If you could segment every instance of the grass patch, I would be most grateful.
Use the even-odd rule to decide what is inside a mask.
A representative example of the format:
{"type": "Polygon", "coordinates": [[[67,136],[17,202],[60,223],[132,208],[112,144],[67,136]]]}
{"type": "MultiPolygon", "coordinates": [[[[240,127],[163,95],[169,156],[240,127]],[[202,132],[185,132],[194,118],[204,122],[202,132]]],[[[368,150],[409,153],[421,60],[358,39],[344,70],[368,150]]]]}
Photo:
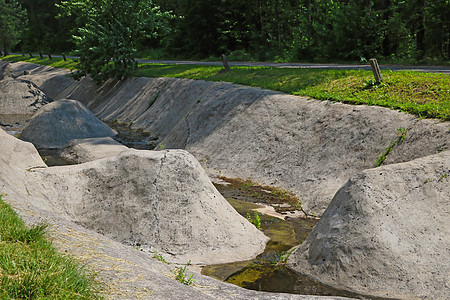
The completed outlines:
{"type": "Polygon", "coordinates": [[[257,211],[254,212],[254,217],[251,216],[250,213],[247,213],[246,215],[246,219],[251,223],[258,229],[260,230],[262,229],[261,224],[261,219],[257,211]]]}
{"type": "Polygon", "coordinates": [[[1,57],[2,60],[13,61],[17,62],[21,61],[25,62],[32,63],[49,66],[57,68],[64,68],[73,70],[77,69],[78,65],[78,60],[76,59],[67,58],[67,61],[64,61],[63,58],[58,58],[54,57],[50,60],[47,56],[43,58],[37,57],[30,58],[29,56],[14,55],[10,55],[5,57],[1,57]]]}
{"type": "Polygon", "coordinates": [[[3,201],[0,194],[0,299],[16,299],[20,298],[27,299],[99,299],[99,288],[93,274],[89,272],[73,259],[67,256],[58,253],[49,241],[45,238],[46,225],[40,225],[28,228],[12,208],[3,201]]]}
{"type": "MultiPolygon", "coordinates": [[[[223,68],[219,66],[188,65],[140,64],[133,76],[154,77],[169,77],[186,78],[198,80],[223,81],[282,92],[295,95],[306,96],[321,100],[327,100],[351,104],[381,106],[399,110],[425,118],[437,118],[448,121],[450,120],[450,84],[449,75],[441,74],[405,71],[397,72],[382,70],[384,82],[380,84],[374,84],[372,72],[363,70],[342,70],[286,68],[258,67],[233,67],[230,72],[222,72],[223,68]]],[[[19,56],[7,56],[4,60],[24,61],[57,67],[75,69],[78,63],[69,59],[65,62],[60,58],[48,59],[30,58],[19,56]]]]}

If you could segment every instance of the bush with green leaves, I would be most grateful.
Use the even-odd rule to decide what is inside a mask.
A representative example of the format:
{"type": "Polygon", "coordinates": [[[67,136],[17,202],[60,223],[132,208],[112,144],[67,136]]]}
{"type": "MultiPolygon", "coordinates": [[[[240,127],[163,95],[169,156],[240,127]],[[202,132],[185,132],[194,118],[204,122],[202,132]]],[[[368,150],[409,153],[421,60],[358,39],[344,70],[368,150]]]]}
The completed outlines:
{"type": "Polygon", "coordinates": [[[189,262],[183,267],[176,267],[176,269],[171,271],[176,275],[175,279],[181,283],[182,283],[189,286],[194,284],[195,282],[195,280],[193,278],[193,274],[188,275],[186,270],[189,265],[191,265],[191,261],[187,261],[189,262]]]}
{"type": "Polygon", "coordinates": [[[154,6],[151,0],[125,0],[121,1],[107,0],[71,0],[62,2],[59,6],[63,14],[76,16],[78,30],[74,37],[76,44],[76,54],[80,56],[79,70],[74,77],[79,78],[89,74],[97,84],[111,78],[119,78],[127,77],[137,66],[135,55],[138,46],[142,41],[156,36],[160,33],[168,30],[167,20],[170,16],[169,12],[161,13],[158,7],[154,6]]]}

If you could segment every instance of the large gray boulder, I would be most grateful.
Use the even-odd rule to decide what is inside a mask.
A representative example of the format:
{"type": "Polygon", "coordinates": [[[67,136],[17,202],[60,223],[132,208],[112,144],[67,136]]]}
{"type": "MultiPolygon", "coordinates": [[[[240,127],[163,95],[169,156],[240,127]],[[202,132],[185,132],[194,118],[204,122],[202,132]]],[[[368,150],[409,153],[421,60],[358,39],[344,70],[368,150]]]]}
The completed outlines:
{"type": "Polygon", "coordinates": [[[449,182],[450,170],[450,150],[404,163],[390,165],[361,172],[351,178],[336,194],[321,219],[307,239],[289,258],[288,263],[293,269],[333,286],[375,296],[406,299],[426,298],[445,299],[449,294],[448,279],[450,275],[450,218],[449,214],[450,186],[449,182]]]}
{"type": "Polygon", "coordinates": [[[117,133],[99,120],[85,105],[78,101],[74,100],[65,99],[50,103],[41,108],[32,118],[19,137],[23,140],[31,142],[38,148],[52,149],[61,148],[67,144],[70,140],[75,139],[99,137],[112,137],[117,133]]]}
{"type": "Polygon", "coordinates": [[[66,220],[70,220],[120,242],[130,245],[140,244],[144,249],[168,254],[167,260],[182,263],[191,262],[197,264],[218,263],[251,259],[263,251],[268,238],[234,210],[213,185],[197,160],[185,150],[151,151],[128,149],[115,156],[78,165],[47,168],[30,143],[22,142],[0,130],[0,150],[1,155],[0,180],[0,191],[10,194],[18,194],[30,204],[66,220]]]}
{"type": "Polygon", "coordinates": [[[140,151],[131,149],[116,156],[70,167],[56,167],[34,170],[35,182],[41,182],[37,187],[29,186],[28,190],[31,195],[38,195],[43,206],[81,224],[85,227],[127,244],[134,245],[139,244],[145,249],[172,254],[170,260],[184,263],[190,260],[194,263],[218,263],[250,259],[263,251],[268,238],[235,211],[215,188],[196,159],[184,150],[156,151],[140,151]]]}
{"type": "Polygon", "coordinates": [[[128,150],[128,147],[121,144],[110,137],[101,137],[99,138],[75,139],[70,141],[69,143],[59,150],[58,154],[66,161],[72,163],[77,164],[95,160],[112,156],[114,156],[124,151],[128,150]]]}
{"type": "Polygon", "coordinates": [[[43,168],[47,167],[32,144],[27,142],[23,142],[6,133],[5,131],[0,128],[0,193],[5,192],[6,187],[14,187],[14,190],[18,192],[26,193],[26,189],[23,183],[28,174],[27,170],[34,168],[43,168]]]}

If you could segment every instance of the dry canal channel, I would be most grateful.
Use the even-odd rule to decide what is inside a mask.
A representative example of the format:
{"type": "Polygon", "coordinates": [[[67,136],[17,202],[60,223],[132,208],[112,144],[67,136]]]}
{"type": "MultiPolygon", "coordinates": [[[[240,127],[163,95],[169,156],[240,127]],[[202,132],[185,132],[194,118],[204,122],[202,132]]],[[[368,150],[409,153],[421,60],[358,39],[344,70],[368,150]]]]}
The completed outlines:
{"type": "MultiPolygon", "coordinates": [[[[215,186],[239,214],[246,218],[261,230],[270,238],[263,253],[251,260],[222,264],[204,266],[201,274],[248,289],[260,291],[309,295],[334,296],[360,298],[360,295],[328,286],[295,272],[286,266],[286,262],[293,249],[304,241],[317,223],[319,219],[313,216],[308,216],[302,211],[300,206],[293,204],[290,193],[273,187],[261,186],[249,180],[235,179],[222,177],[215,182],[215,186]]],[[[118,133],[115,139],[128,147],[143,150],[151,150],[155,148],[155,138],[143,131],[131,129],[127,124],[120,124],[116,122],[105,122],[118,133]]],[[[58,150],[40,149],[39,153],[48,166],[59,166],[69,164],[58,155],[58,150]]],[[[17,126],[9,130],[10,134],[18,135],[23,127],[17,122],[17,126]]],[[[382,299],[380,298],[368,297],[372,299],[382,299]]],[[[299,200],[294,198],[294,202],[299,200]]]]}
{"type": "MultiPolygon", "coordinates": [[[[352,297],[360,298],[358,294],[336,289],[297,273],[286,266],[286,262],[293,248],[301,244],[306,238],[318,222],[318,218],[305,215],[301,208],[301,204],[287,192],[273,187],[261,186],[249,180],[235,179],[222,177],[213,184],[239,214],[246,218],[261,230],[270,238],[263,253],[251,260],[222,264],[204,266],[201,274],[248,289],[270,292],[276,292],[309,295],[352,297]]],[[[126,124],[120,124],[116,122],[105,122],[112,128],[117,131],[116,140],[129,147],[141,150],[151,150],[155,148],[155,138],[141,130],[135,130],[126,124]]],[[[40,156],[48,166],[59,166],[69,164],[60,157],[57,150],[49,149],[39,149],[40,156]]],[[[14,123],[9,120],[10,126],[2,126],[8,133],[18,137],[30,117],[29,115],[16,115],[14,123]]],[[[371,297],[369,299],[379,299],[371,297]]]]}

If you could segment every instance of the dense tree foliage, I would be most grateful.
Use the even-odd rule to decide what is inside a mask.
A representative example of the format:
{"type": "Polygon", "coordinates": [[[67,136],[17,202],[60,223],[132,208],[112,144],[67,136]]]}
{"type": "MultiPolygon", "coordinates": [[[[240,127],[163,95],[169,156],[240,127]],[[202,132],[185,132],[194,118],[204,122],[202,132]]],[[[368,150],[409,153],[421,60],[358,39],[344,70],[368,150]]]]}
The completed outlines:
{"type": "Polygon", "coordinates": [[[16,43],[19,42],[21,34],[22,34],[25,28],[26,20],[26,12],[16,0],[0,0],[0,40],[2,44],[5,55],[8,53],[8,48],[15,46],[16,43]]]}
{"type": "MultiPolygon", "coordinates": [[[[101,40],[93,32],[105,37],[107,32],[119,35],[126,33],[125,26],[134,32],[113,50],[107,50],[115,55],[138,48],[144,51],[149,48],[162,49],[172,57],[197,58],[216,57],[222,53],[229,54],[234,58],[264,60],[358,60],[373,57],[385,57],[394,59],[439,60],[450,60],[450,0],[255,0],[251,1],[235,0],[153,0],[154,4],[160,6],[162,12],[169,12],[178,17],[169,19],[170,34],[163,34],[165,26],[155,23],[158,12],[154,10],[151,0],[128,0],[124,1],[96,0],[65,1],[72,4],[89,4],[90,13],[98,16],[80,19],[81,13],[63,5],[64,10],[73,12],[59,18],[54,17],[59,13],[54,4],[60,4],[61,0],[18,0],[28,11],[29,24],[20,46],[24,49],[48,51],[61,51],[73,49],[72,35],[88,37],[100,46],[111,44],[112,40],[101,40]],[[142,17],[149,14],[152,22],[142,27],[142,17]],[[134,5],[142,11],[136,15],[130,14],[129,10],[134,5]],[[116,9],[114,13],[106,10],[116,9]]],[[[0,0],[4,3],[13,3],[17,0],[0,0]]],[[[78,39],[78,47],[83,46],[78,39]]]]}
{"type": "Polygon", "coordinates": [[[124,0],[120,1],[108,0],[72,0],[62,1],[60,7],[67,16],[77,15],[76,20],[78,31],[75,37],[77,53],[80,57],[79,76],[90,75],[97,82],[114,77],[120,78],[128,75],[137,65],[134,55],[137,47],[144,39],[153,37],[164,27],[164,16],[157,7],[154,7],[151,0],[124,0]]]}
{"type": "Polygon", "coordinates": [[[337,59],[350,60],[381,56],[397,58],[437,58],[446,60],[450,59],[450,5],[448,0],[352,0],[257,0],[253,1],[231,0],[214,1],[210,0],[155,0],[164,10],[171,10],[183,18],[176,19],[172,24],[175,34],[169,37],[165,41],[172,52],[204,57],[210,55],[238,52],[247,53],[257,59],[268,59],[277,58],[295,60],[330,60],[337,59]]]}

